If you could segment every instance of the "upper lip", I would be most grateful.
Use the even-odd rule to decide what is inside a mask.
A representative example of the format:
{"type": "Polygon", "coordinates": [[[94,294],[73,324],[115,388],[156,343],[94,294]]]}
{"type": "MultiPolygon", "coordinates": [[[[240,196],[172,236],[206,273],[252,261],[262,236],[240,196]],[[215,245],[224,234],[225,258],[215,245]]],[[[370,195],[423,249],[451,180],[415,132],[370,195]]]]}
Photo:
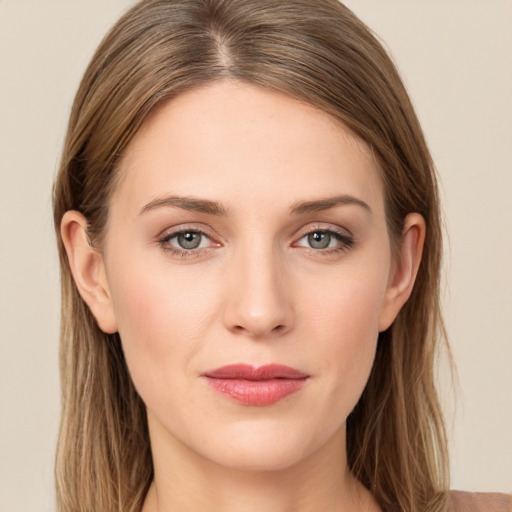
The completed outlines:
{"type": "Polygon", "coordinates": [[[216,369],[209,370],[203,374],[206,377],[222,379],[238,379],[254,381],[277,379],[306,379],[309,375],[291,367],[279,364],[269,364],[257,367],[247,364],[233,364],[220,367],[216,369]]]}

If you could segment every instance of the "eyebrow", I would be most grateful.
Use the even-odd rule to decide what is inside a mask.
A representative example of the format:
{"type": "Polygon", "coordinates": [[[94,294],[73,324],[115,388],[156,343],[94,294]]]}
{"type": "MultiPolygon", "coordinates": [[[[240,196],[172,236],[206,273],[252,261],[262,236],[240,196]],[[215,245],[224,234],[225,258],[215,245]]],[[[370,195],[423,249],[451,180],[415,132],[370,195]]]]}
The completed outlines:
{"type": "Polygon", "coordinates": [[[371,215],[372,211],[368,204],[360,199],[350,195],[339,195],[331,197],[314,200],[295,203],[291,208],[291,214],[305,214],[327,210],[337,206],[346,205],[355,205],[367,210],[371,215]]]}
{"type": "MultiPolygon", "coordinates": [[[[145,205],[138,214],[141,215],[158,208],[167,207],[181,208],[185,210],[194,211],[210,215],[221,216],[227,215],[228,211],[221,203],[214,201],[187,196],[173,196],[157,197],[145,205]]],[[[290,208],[291,214],[300,215],[327,210],[342,205],[356,205],[372,213],[370,206],[365,202],[353,196],[347,195],[340,195],[332,197],[322,198],[314,200],[297,202],[290,208]]]]}
{"type": "Polygon", "coordinates": [[[227,211],[219,202],[187,196],[165,196],[163,197],[158,197],[151,201],[143,207],[139,213],[141,215],[155,209],[163,207],[173,207],[191,211],[195,211],[206,214],[219,216],[226,215],[227,211]]]}

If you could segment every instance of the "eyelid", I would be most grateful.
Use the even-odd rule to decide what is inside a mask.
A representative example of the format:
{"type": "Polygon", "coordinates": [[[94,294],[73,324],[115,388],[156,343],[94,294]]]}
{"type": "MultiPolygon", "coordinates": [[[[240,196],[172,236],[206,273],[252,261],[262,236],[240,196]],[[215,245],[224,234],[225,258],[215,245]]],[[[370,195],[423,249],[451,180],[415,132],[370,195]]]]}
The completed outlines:
{"type": "Polygon", "coordinates": [[[220,238],[207,226],[202,224],[190,223],[185,223],[181,224],[178,224],[174,226],[167,227],[154,237],[158,240],[165,238],[169,238],[174,235],[184,232],[194,232],[199,233],[203,235],[212,240],[216,241],[220,238]]]}
{"type": "Polygon", "coordinates": [[[346,228],[339,226],[331,224],[319,222],[319,223],[310,224],[305,227],[300,229],[295,239],[299,239],[307,235],[318,231],[335,233],[346,239],[354,239],[354,235],[346,228]]]}

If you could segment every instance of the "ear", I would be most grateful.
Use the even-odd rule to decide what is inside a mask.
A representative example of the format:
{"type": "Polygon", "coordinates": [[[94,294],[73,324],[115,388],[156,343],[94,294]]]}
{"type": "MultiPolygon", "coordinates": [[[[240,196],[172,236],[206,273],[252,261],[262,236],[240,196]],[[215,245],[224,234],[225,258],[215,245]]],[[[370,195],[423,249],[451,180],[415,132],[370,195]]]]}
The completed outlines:
{"type": "Polygon", "coordinates": [[[117,325],[114,314],[112,302],[106,277],[103,255],[91,245],[87,232],[87,220],[81,213],[72,210],[65,213],[61,222],[61,234],[74,280],[81,296],[88,306],[96,319],[100,329],[106,333],[113,333],[117,331],[117,325]]]}
{"type": "Polygon", "coordinates": [[[396,259],[393,263],[384,300],[379,319],[379,333],[389,328],[412,292],[421,259],[425,237],[426,229],[425,221],[421,215],[417,213],[410,213],[405,219],[403,232],[401,242],[396,259]]]}

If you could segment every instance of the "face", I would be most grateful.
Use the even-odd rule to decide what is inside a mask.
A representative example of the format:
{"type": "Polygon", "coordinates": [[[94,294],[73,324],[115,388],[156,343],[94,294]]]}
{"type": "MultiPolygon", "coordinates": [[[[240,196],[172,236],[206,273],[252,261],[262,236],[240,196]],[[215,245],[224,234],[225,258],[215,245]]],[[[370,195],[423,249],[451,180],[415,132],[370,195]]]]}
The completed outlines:
{"type": "Polygon", "coordinates": [[[373,363],[379,330],[387,328],[397,309],[391,298],[393,267],[385,217],[383,188],[371,151],[346,128],[320,111],[281,94],[234,82],[222,82],[186,93],[159,108],[146,122],[129,145],[120,168],[120,180],[112,196],[104,244],[104,267],[113,324],[119,331],[131,376],[147,408],[152,441],[225,466],[261,469],[281,469],[345,442],[345,421],[361,395],[373,363]]]}

